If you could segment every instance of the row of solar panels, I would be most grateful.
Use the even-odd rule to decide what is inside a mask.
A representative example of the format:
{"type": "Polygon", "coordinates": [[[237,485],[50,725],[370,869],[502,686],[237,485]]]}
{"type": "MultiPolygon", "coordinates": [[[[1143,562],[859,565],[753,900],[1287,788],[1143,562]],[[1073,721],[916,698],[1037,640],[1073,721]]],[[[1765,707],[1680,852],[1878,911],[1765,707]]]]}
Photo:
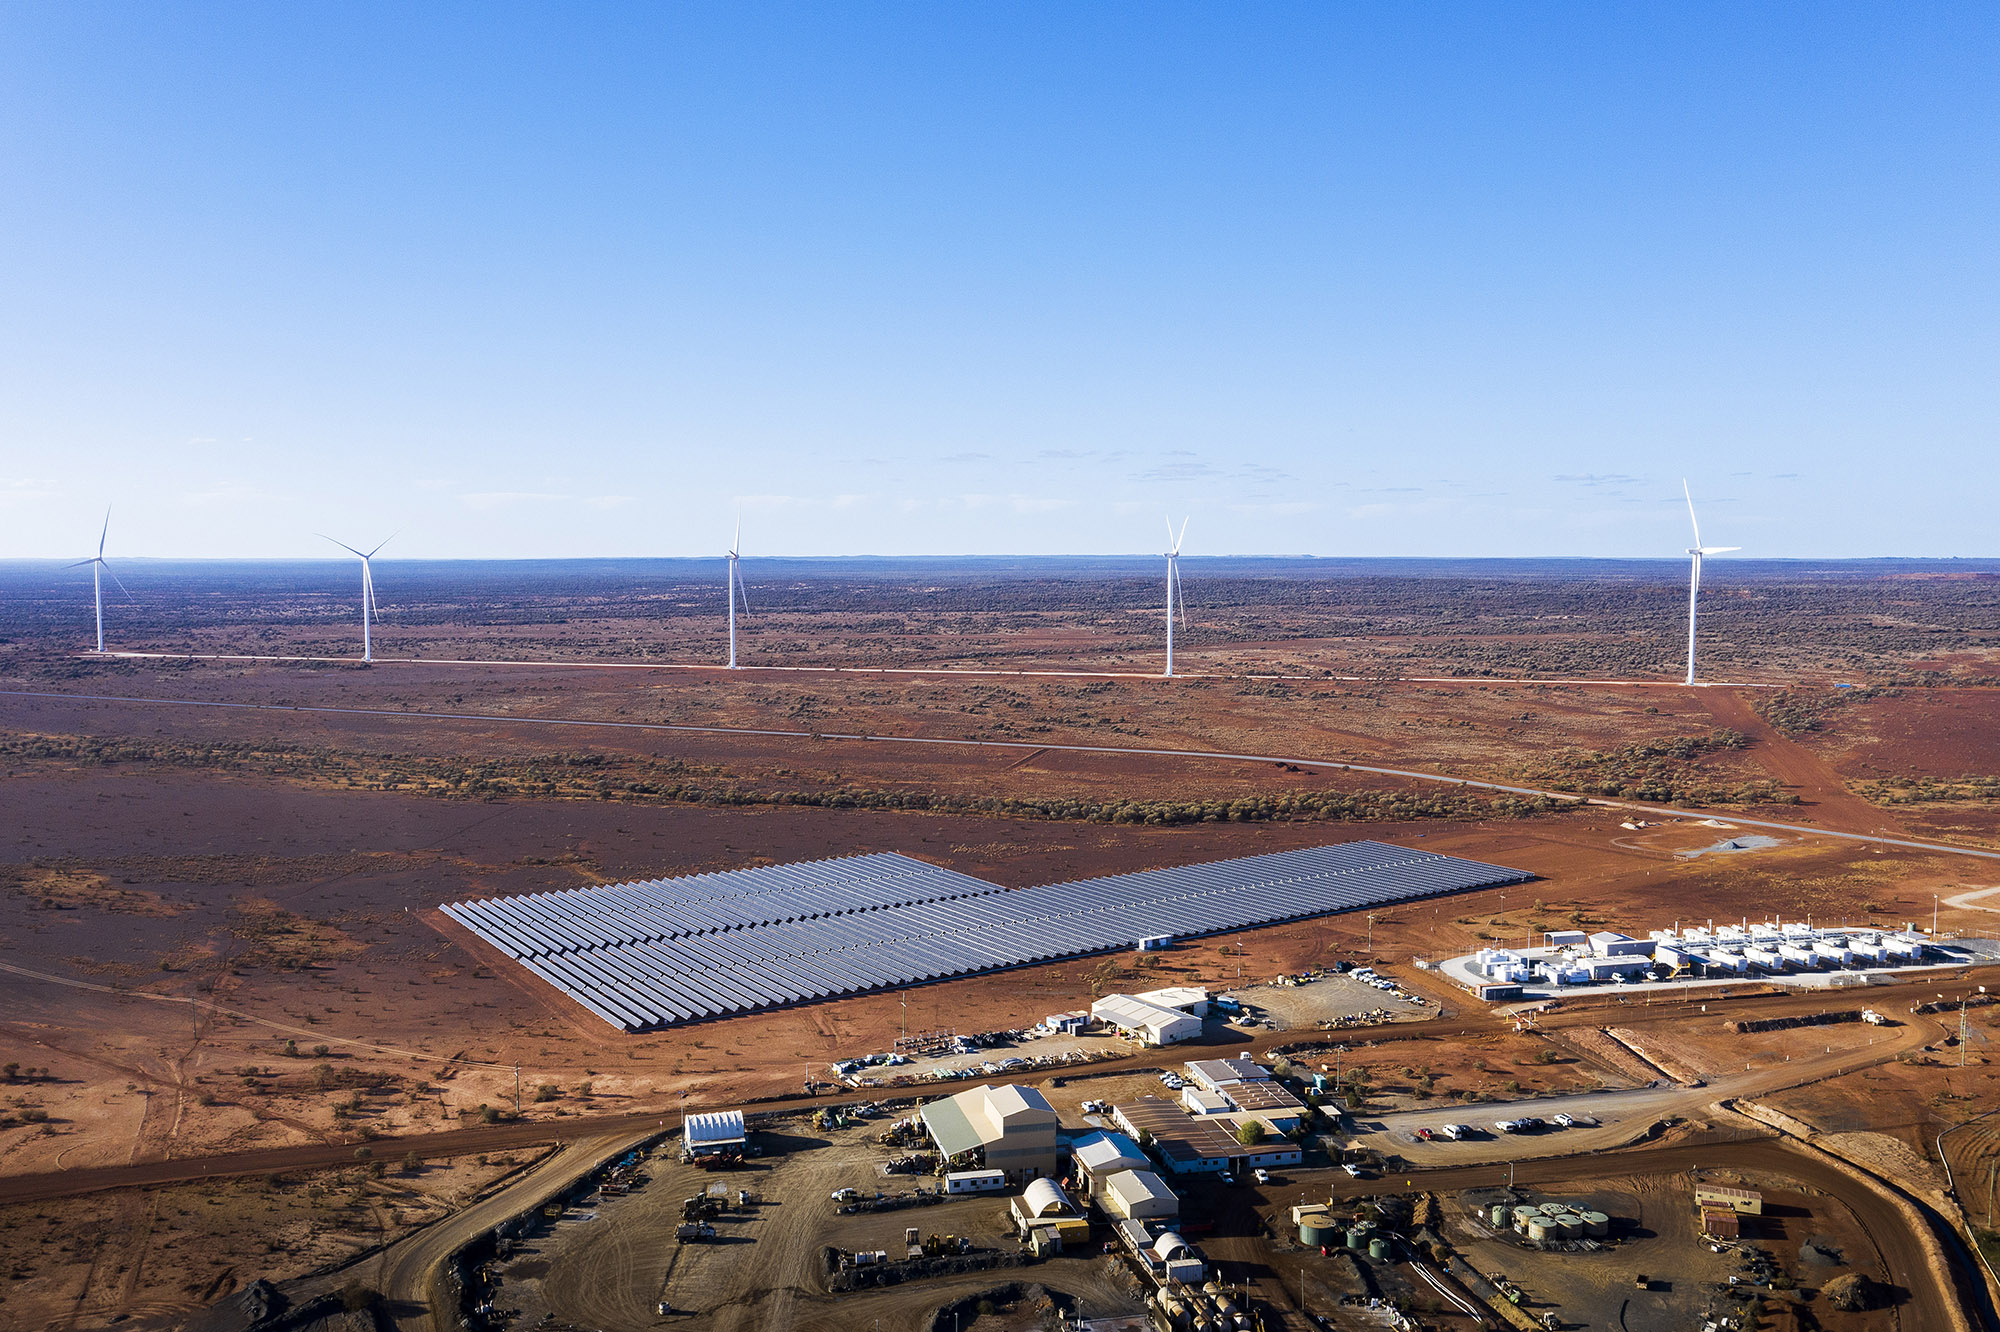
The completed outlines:
{"type": "Polygon", "coordinates": [[[622,943],[629,943],[1006,891],[995,884],[896,854],[882,854],[710,873],[678,878],[599,886],[449,904],[442,909],[518,959],[622,943]]]}
{"type": "Polygon", "coordinates": [[[1141,937],[1213,934],[1455,891],[1524,881],[1533,876],[1518,871],[1368,841],[1020,890],[911,903],[894,908],[525,957],[522,964],[612,1024],[633,1030],[884,989],[1134,946],[1141,937]]]}

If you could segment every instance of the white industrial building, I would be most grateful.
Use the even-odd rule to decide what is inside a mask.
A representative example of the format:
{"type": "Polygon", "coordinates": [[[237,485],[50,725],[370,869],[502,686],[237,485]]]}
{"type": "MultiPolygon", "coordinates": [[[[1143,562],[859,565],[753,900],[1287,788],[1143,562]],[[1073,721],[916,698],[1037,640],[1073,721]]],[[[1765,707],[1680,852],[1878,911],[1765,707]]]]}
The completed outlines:
{"type": "Polygon", "coordinates": [[[1544,934],[1544,947],[1531,949],[1483,948],[1471,956],[1446,962],[1444,972],[1489,1000],[1514,998],[1527,986],[1548,989],[1594,984],[1793,975],[1820,972],[1856,973],[1868,968],[1920,966],[1934,959],[1937,943],[1909,924],[1900,930],[1822,926],[1780,921],[1754,924],[1655,929],[1644,940],[1613,932],[1556,931],[1544,934]]]}
{"type": "Polygon", "coordinates": [[[1098,1197],[1108,1179],[1121,1172],[1149,1168],[1151,1161],[1131,1138],[1122,1133],[1099,1131],[1080,1137],[1071,1144],[1072,1161],[1090,1196],[1098,1197]]]}
{"type": "Polygon", "coordinates": [[[701,1113],[684,1116],[682,1154],[689,1158],[742,1153],[748,1140],[743,1113],[739,1109],[719,1112],[701,1113]]]}
{"type": "Polygon", "coordinates": [[[1109,1176],[1097,1201],[1107,1215],[1114,1219],[1162,1219],[1178,1217],[1180,1209],[1180,1197],[1153,1171],[1146,1169],[1131,1169],[1109,1176]]]}
{"type": "Polygon", "coordinates": [[[1135,996],[1140,1001],[1153,1004],[1159,1007],[1177,1010],[1198,1018],[1207,1016],[1210,1012],[1211,1000],[1210,992],[1206,988],[1185,986],[1173,986],[1141,993],[1135,996]]]}
{"type": "Polygon", "coordinates": [[[1109,1028],[1128,1038],[1150,1046],[1168,1045],[1199,1036],[1202,1030],[1202,1019],[1198,1016],[1135,996],[1119,994],[1106,996],[1093,1003],[1091,1013],[1093,1021],[1109,1028]]]}

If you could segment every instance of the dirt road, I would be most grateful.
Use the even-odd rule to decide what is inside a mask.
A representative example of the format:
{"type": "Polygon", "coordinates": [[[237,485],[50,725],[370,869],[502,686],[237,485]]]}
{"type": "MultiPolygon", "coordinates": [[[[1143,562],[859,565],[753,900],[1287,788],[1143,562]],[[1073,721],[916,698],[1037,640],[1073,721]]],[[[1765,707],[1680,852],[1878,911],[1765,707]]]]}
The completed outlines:
{"type": "Polygon", "coordinates": [[[1285,1211],[1294,1203],[1425,1191],[1451,1192],[1515,1184],[1528,1185],[1597,1180],[1610,1175],[1666,1175],[1720,1167],[1769,1172],[1837,1197],[1853,1209],[1892,1272],[1910,1288],[1908,1327],[1939,1330],[1953,1326],[1952,1306],[1964,1309],[1975,1327],[2000,1326],[1975,1262],[1953,1231],[1926,1210],[1925,1217],[1954,1264],[1945,1282],[1924,1279],[1930,1265],[1920,1236],[1912,1232],[1889,1195],[1878,1186],[1864,1186],[1835,1166],[1775,1139],[1714,1136],[1658,1147],[1520,1163],[1512,1167],[1497,1163],[1397,1173],[1384,1179],[1356,1181],[1330,1172],[1269,1193],[1264,1200],[1274,1213],[1285,1211]]]}
{"type": "Polygon", "coordinates": [[[1740,732],[1752,740],[1751,756],[1779,783],[1793,791],[1812,811],[1814,816],[1848,829],[1894,835],[1902,832],[1888,813],[1852,792],[1834,770],[1815,753],[1775,729],[1758,714],[1748,700],[1734,690],[1711,688],[1699,697],[1717,724],[1740,732]]]}
{"type": "MultiPolygon", "coordinates": [[[[34,1202],[108,1189],[152,1186],[239,1175],[352,1166],[357,1148],[351,1143],[293,1145],[222,1154],[0,1177],[0,1203],[34,1202]]],[[[376,1159],[392,1159],[413,1151],[426,1159],[499,1152],[608,1135],[647,1134],[671,1126],[666,1112],[647,1111],[617,1115],[592,1115],[469,1127],[424,1134],[387,1135],[369,1145],[376,1159]]],[[[1625,1026],[1681,1022],[1704,1005],[1748,1017],[1767,1017],[1821,1011],[1833,997],[1821,993],[1746,996],[1729,1000],[1699,997],[1673,1003],[1580,1005],[1543,1017],[1543,1027],[1596,1026],[1613,1020],[1625,1026]]],[[[1301,1045],[1424,1040],[1490,1034],[1505,1025],[1489,1012],[1477,1012],[1467,1017],[1334,1032],[1286,1031],[1217,1035],[1212,1046],[1261,1054],[1301,1045]]],[[[796,1097],[743,1105],[753,1114],[956,1090],[982,1083],[1018,1080],[1016,1075],[1001,1074],[963,1080],[936,1088],[879,1088],[816,1098],[796,1097]]],[[[1038,1072],[1034,1078],[1098,1076],[1153,1069],[1201,1055],[1209,1046],[1189,1044],[1170,1051],[1148,1050],[1059,1073],[1038,1072]]],[[[1806,1069],[1809,1076],[1826,1075],[1810,1060],[1782,1066],[1775,1077],[1806,1069]]],[[[1970,991],[1994,969],[1985,969],[1955,983],[1954,991],[1970,991]]],[[[1766,1094],[1774,1088],[1761,1080],[1738,1095],[1766,1094]]],[[[1702,1105],[1723,1093],[1710,1089],[1695,1094],[1702,1105]]]]}

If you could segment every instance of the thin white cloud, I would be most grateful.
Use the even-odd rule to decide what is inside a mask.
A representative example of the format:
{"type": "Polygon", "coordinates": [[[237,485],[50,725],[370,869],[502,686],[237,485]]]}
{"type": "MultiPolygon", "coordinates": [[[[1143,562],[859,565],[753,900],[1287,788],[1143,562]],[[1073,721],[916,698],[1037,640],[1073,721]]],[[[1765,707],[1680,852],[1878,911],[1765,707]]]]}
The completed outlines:
{"type": "Polygon", "coordinates": [[[542,505],[571,501],[573,497],[566,494],[520,491],[488,491],[462,494],[459,499],[468,508],[476,512],[488,512],[527,505],[542,505]]]}

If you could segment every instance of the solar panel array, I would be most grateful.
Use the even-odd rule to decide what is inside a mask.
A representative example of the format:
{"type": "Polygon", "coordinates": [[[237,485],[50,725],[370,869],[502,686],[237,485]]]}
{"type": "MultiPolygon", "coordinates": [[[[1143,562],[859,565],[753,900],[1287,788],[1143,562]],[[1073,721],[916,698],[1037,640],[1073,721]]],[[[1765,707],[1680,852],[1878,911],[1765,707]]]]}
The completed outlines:
{"type": "Polygon", "coordinates": [[[633,1031],[879,990],[1135,946],[1141,938],[1221,933],[1458,891],[1527,881],[1531,874],[1473,861],[1364,841],[1010,891],[898,855],[877,855],[446,905],[444,910],[606,1021],[633,1031]]]}

